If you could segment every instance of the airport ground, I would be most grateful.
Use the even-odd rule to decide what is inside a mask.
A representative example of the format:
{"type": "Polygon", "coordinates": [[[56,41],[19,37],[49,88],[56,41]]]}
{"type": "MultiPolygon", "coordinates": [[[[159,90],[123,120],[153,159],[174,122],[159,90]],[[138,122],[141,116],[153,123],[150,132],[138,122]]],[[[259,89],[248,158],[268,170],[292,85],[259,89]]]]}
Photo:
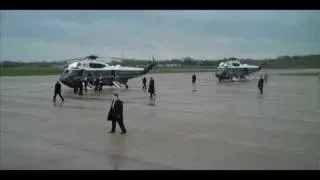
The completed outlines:
{"type": "MultiPolygon", "coordinates": [[[[63,70],[62,69],[47,67],[0,67],[0,76],[44,76],[61,75],[63,70]]],[[[184,67],[182,68],[176,67],[172,68],[156,68],[152,70],[152,73],[158,74],[167,73],[178,73],[199,72],[211,72],[215,71],[215,67],[184,67]]],[[[284,69],[267,69],[267,71],[279,72],[278,73],[278,75],[301,76],[319,76],[320,69],[293,69],[288,68],[284,69]]]]}
{"type": "Polygon", "coordinates": [[[218,83],[212,73],[198,73],[198,80],[196,86],[191,85],[191,73],[165,74],[151,74],[155,79],[157,95],[155,100],[150,100],[141,88],[141,77],[129,82],[129,90],[110,88],[105,89],[98,98],[94,92],[82,97],[74,95],[72,89],[63,88],[64,104],[59,103],[59,96],[56,106],[52,101],[54,83],[59,76],[31,76],[1,77],[1,169],[104,169],[108,170],[121,169],[184,169],[234,169],[238,170],[251,169],[302,169],[315,170],[319,169],[320,159],[320,83],[317,77],[311,76],[278,76],[278,71],[269,71],[269,81],[265,86],[265,93],[259,96],[255,81],[236,83],[218,83]],[[112,124],[105,122],[112,92],[118,92],[124,103],[124,122],[128,130],[128,135],[108,134],[112,124]]]}

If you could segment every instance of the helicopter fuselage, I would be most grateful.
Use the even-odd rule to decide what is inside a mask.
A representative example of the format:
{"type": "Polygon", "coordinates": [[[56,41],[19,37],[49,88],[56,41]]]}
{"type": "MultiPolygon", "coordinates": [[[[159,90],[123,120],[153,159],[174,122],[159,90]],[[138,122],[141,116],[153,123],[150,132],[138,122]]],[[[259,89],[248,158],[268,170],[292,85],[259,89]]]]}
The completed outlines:
{"type": "Polygon", "coordinates": [[[155,64],[151,64],[146,68],[126,67],[118,65],[115,66],[109,65],[107,63],[96,61],[82,61],[78,62],[75,62],[68,65],[59,79],[61,83],[71,88],[78,88],[78,79],[82,80],[86,78],[88,82],[92,83],[97,79],[101,78],[103,86],[112,86],[114,81],[120,82],[122,84],[126,85],[128,80],[133,78],[138,77],[147,73],[152,69],[155,64]]]}
{"type": "Polygon", "coordinates": [[[246,64],[241,64],[240,61],[234,60],[229,60],[231,61],[221,62],[219,65],[217,69],[216,76],[219,80],[220,81],[227,79],[232,79],[233,77],[242,78],[243,78],[257,72],[261,70],[261,66],[250,65],[246,64]]]}

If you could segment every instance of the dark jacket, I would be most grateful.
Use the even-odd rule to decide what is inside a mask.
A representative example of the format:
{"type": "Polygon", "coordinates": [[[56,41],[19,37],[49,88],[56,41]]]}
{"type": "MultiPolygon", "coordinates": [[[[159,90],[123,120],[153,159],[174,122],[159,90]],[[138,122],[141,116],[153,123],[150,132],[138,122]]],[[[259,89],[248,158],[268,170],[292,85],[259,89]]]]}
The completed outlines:
{"type": "Polygon", "coordinates": [[[100,82],[99,78],[98,80],[97,78],[95,81],[95,86],[98,86],[100,82]]]}
{"type": "Polygon", "coordinates": [[[150,80],[148,92],[150,93],[154,93],[155,92],[154,81],[155,80],[150,80]]]}
{"type": "Polygon", "coordinates": [[[258,88],[263,88],[264,83],[264,79],[260,78],[258,82],[258,88]]]}
{"type": "Polygon", "coordinates": [[[61,92],[61,84],[60,83],[56,83],[55,86],[55,91],[56,93],[61,92]]]}
{"type": "Polygon", "coordinates": [[[78,88],[80,88],[80,90],[83,86],[82,82],[79,78],[77,81],[78,88]]]}
{"type": "Polygon", "coordinates": [[[194,73],[192,76],[192,82],[195,82],[196,80],[196,75],[194,73]]]}
{"type": "Polygon", "coordinates": [[[107,121],[108,119],[108,121],[117,120],[123,120],[123,102],[119,99],[114,102],[115,101],[112,101],[108,115],[107,121]],[[113,108],[113,103],[115,103],[114,106],[113,108]]]}
{"type": "Polygon", "coordinates": [[[144,76],[143,80],[143,84],[146,84],[146,78],[144,76]]]}
{"type": "Polygon", "coordinates": [[[87,87],[88,85],[88,80],[83,80],[84,86],[87,87]]]}

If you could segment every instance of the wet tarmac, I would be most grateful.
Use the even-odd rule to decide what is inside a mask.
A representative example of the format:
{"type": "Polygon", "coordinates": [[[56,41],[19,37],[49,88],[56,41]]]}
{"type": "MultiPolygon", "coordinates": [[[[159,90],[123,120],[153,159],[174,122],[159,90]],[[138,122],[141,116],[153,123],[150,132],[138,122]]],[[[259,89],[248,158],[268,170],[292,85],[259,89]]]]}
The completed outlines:
{"type": "Polygon", "coordinates": [[[65,101],[62,105],[58,96],[56,105],[52,101],[53,87],[58,76],[38,77],[1,77],[1,169],[131,169],[135,170],[148,169],[235,169],[239,170],[248,169],[304,169],[315,170],[320,168],[320,83],[317,77],[277,76],[274,71],[270,71],[268,84],[265,85],[265,93],[259,96],[255,81],[218,84],[212,73],[198,73],[196,86],[191,84],[191,73],[179,74],[154,74],[156,89],[156,98],[152,100],[148,99],[148,94],[142,91],[142,77],[129,81],[129,89],[106,88],[99,97],[92,91],[82,97],[73,94],[72,90],[63,86],[63,94],[65,101]],[[112,124],[106,121],[106,117],[110,104],[111,94],[117,91],[124,102],[124,122],[128,131],[128,135],[108,134],[112,124]]]}

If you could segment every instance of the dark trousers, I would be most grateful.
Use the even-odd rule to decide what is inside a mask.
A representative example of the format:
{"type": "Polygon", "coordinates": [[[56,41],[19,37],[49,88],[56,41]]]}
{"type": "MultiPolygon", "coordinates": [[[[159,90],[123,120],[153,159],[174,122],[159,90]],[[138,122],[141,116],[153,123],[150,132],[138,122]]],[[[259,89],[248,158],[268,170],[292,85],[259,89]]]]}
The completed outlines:
{"type": "Polygon", "coordinates": [[[79,89],[79,95],[82,96],[83,94],[83,88],[81,86],[79,89]]]}
{"type": "Polygon", "coordinates": [[[263,87],[259,87],[260,94],[263,94],[263,87]]]}
{"type": "Polygon", "coordinates": [[[113,118],[112,121],[112,128],[111,132],[115,132],[116,125],[116,121],[117,122],[122,132],[126,132],[125,125],[124,127],[123,120],[121,119],[117,119],[113,118]]]}
{"type": "Polygon", "coordinates": [[[143,83],[143,89],[146,90],[146,85],[147,84],[143,83]]]}
{"type": "Polygon", "coordinates": [[[63,102],[64,100],[64,98],[62,96],[60,91],[56,92],[55,92],[53,97],[53,101],[56,101],[56,96],[59,95],[63,102]]]}

